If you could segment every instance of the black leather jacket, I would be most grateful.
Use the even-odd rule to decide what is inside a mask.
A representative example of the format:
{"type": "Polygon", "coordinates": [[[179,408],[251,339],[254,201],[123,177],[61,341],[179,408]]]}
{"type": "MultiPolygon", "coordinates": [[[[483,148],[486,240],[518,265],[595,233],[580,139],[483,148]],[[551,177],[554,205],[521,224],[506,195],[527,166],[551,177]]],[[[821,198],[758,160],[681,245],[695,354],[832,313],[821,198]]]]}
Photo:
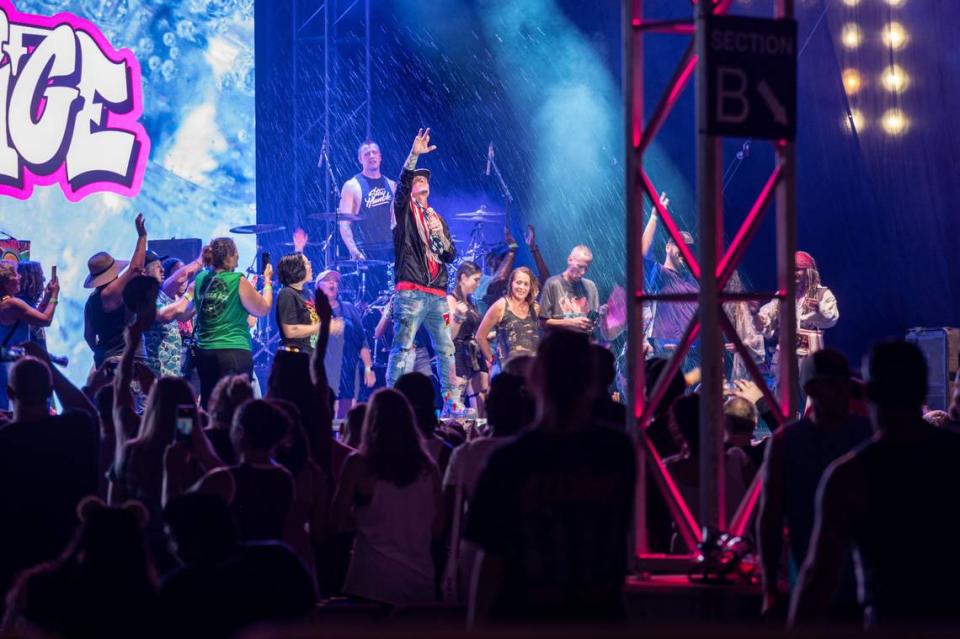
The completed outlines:
{"type": "Polygon", "coordinates": [[[448,272],[444,265],[453,262],[456,256],[456,249],[451,239],[447,222],[441,218],[447,248],[440,256],[442,264],[436,277],[431,278],[428,267],[425,249],[417,228],[415,217],[416,213],[410,199],[414,172],[405,168],[401,174],[395,194],[393,203],[396,222],[393,232],[394,249],[396,258],[395,271],[396,283],[406,282],[429,288],[446,291],[448,282],[448,272]]]}

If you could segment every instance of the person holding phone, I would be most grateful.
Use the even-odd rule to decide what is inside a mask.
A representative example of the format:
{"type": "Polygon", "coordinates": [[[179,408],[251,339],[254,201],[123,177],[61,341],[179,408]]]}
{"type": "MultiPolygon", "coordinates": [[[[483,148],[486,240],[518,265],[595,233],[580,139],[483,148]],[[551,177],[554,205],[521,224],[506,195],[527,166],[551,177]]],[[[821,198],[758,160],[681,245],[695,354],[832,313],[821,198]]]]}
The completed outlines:
{"type": "MultiPolygon", "coordinates": [[[[20,276],[20,291],[16,296],[31,307],[42,312],[46,310],[49,305],[50,293],[46,286],[47,282],[41,263],[34,261],[24,260],[17,263],[17,271],[20,276]]],[[[36,343],[46,350],[46,339],[44,327],[39,325],[31,325],[28,330],[30,341],[36,343]]],[[[55,264],[51,270],[51,281],[57,278],[55,264]]]]}
{"type": "MultiPolygon", "coordinates": [[[[39,308],[35,308],[17,296],[21,290],[21,277],[15,264],[9,261],[0,261],[0,350],[19,345],[30,340],[30,327],[48,327],[51,323],[58,303],[59,283],[54,275],[46,288],[39,308]]],[[[9,362],[4,362],[0,357],[0,410],[8,409],[7,384],[9,362]]]]}
{"type": "Polygon", "coordinates": [[[194,298],[187,312],[196,311],[195,339],[198,349],[198,367],[201,389],[201,400],[204,407],[218,380],[225,375],[232,374],[252,375],[253,369],[251,336],[247,316],[264,317],[270,312],[273,300],[272,276],[273,270],[270,264],[264,265],[262,293],[257,291],[253,284],[236,271],[239,259],[237,247],[231,238],[215,238],[204,251],[204,262],[209,267],[197,275],[194,285],[194,298]]]}

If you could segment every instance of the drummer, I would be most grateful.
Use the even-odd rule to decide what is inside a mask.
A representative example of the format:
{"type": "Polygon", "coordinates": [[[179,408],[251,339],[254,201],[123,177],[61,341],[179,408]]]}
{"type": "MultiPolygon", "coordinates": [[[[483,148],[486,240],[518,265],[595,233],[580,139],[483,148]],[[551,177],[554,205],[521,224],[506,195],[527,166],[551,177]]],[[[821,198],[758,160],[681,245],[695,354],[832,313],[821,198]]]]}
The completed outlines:
{"type": "Polygon", "coordinates": [[[362,170],[345,182],[342,188],[339,209],[339,232],[347,253],[339,255],[339,259],[362,260],[380,260],[394,262],[392,229],[395,224],[392,202],[397,183],[381,175],[381,152],[377,143],[367,139],[358,148],[358,161],[362,170]]]}

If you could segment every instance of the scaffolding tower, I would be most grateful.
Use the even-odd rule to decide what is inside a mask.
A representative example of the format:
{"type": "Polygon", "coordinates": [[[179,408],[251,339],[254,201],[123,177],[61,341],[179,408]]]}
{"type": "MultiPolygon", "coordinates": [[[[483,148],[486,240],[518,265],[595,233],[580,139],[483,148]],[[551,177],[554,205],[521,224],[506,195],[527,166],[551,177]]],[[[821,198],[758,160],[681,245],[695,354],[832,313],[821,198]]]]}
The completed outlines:
{"type": "MultiPolygon", "coordinates": [[[[723,335],[732,342],[782,423],[792,414],[797,401],[796,322],[794,270],[796,241],[795,144],[786,140],[772,141],[776,156],[775,166],[729,246],[723,247],[722,138],[707,133],[707,84],[702,69],[707,51],[706,24],[712,17],[728,13],[733,0],[676,1],[677,8],[687,14],[680,18],[662,18],[645,15],[643,0],[624,0],[624,70],[627,165],[626,174],[628,290],[635,292],[630,297],[628,337],[631,422],[637,435],[638,465],[635,550],[641,569],[684,569],[690,564],[707,526],[737,535],[744,534],[758,500],[761,485],[759,471],[740,505],[724,504],[723,391],[723,335]],[[689,81],[696,75],[696,191],[700,236],[698,256],[692,255],[670,213],[659,201],[657,189],[644,167],[646,153],[689,81]],[[646,431],[673,378],[679,372],[686,353],[698,338],[700,342],[702,377],[700,431],[700,504],[686,504],[646,431]],[[724,302],[774,299],[782,301],[779,316],[780,373],[777,397],[772,393],[724,311],[724,302]],[[646,292],[641,244],[644,209],[652,205],[701,286],[698,294],[682,295],[653,294],[646,292]],[[647,300],[660,304],[698,302],[698,308],[680,343],[648,395],[646,391],[642,303],[647,300]],[[778,290],[773,292],[727,293],[725,287],[755,235],[770,204],[776,202],[776,255],[778,290]],[[648,118],[645,109],[644,47],[646,38],[655,35],[691,38],[673,75],[648,118]],[[687,552],[676,557],[650,554],[646,519],[647,477],[653,477],[668,507],[687,552]]],[[[776,0],[775,18],[790,19],[794,16],[793,0],[776,0]]]]}

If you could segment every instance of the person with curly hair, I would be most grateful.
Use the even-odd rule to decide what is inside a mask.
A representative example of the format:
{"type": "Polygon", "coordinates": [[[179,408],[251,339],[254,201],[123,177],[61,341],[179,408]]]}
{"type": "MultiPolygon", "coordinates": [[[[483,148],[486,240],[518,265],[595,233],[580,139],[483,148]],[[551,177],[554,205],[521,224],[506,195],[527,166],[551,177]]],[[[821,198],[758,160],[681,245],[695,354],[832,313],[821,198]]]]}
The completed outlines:
{"type": "MultiPolygon", "coordinates": [[[[22,260],[17,265],[17,271],[21,278],[20,291],[16,296],[31,307],[42,312],[46,310],[49,304],[51,295],[46,286],[47,283],[41,263],[29,260],[22,260]]],[[[29,340],[46,349],[46,338],[44,326],[32,325],[29,328],[29,340]]]]}
{"type": "MultiPolygon", "coordinates": [[[[0,347],[4,348],[18,345],[29,340],[31,327],[48,327],[51,323],[58,303],[59,283],[55,278],[48,284],[43,295],[43,303],[42,310],[35,308],[19,297],[21,290],[21,277],[14,262],[0,260],[0,347]]],[[[0,361],[0,410],[8,409],[7,384],[10,362],[0,361]]]]}

